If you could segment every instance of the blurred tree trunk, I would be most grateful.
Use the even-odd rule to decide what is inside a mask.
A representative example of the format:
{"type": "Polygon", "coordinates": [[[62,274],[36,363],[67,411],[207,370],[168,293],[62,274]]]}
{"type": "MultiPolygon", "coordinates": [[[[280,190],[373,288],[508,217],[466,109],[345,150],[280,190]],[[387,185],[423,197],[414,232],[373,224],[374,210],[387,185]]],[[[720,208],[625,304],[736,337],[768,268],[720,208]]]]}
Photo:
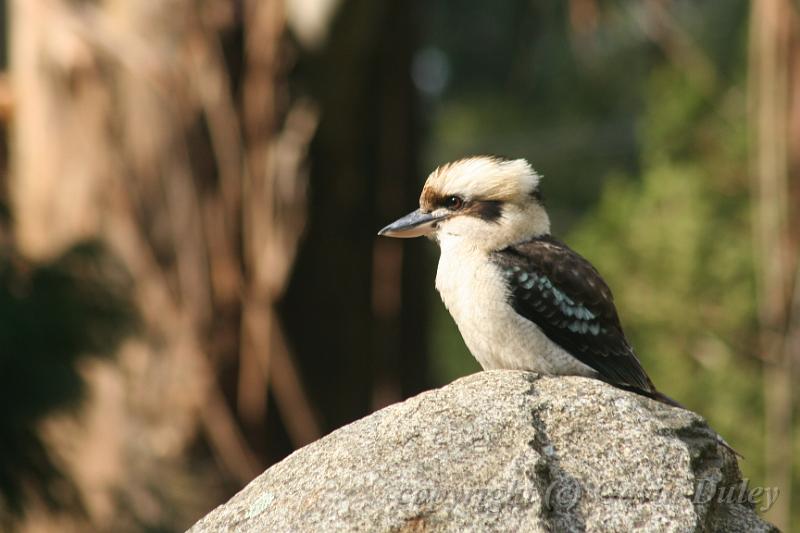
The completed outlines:
{"type": "Polygon", "coordinates": [[[218,500],[219,473],[236,489],[286,451],[271,452],[264,444],[265,390],[270,383],[292,445],[299,446],[319,436],[320,430],[288,353],[283,348],[272,305],[284,286],[304,221],[306,149],[316,127],[316,111],[309,104],[289,99],[282,0],[248,3],[244,14],[227,1],[194,1],[85,4],[59,0],[20,0],[13,3],[12,74],[17,103],[13,128],[12,177],[9,184],[18,246],[27,257],[43,261],[84,240],[101,240],[123,261],[134,279],[136,303],[143,320],[143,331],[122,349],[115,364],[98,363],[83,369],[92,397],[79,421],[66,417],[54,421],[45,429],[87,502],[88,520],[31,513],[30,528],[124,530],[140,523],[155,528],[180,529],[218,500]],[[188,452],[201,431],[219,468],[189,468],[188,452]],[[225,377],[241,362],[240,378],[217,385],[218,366],[225,377]],[[240,106],[237,88],[244,87],[240,106]]]}
{"type": "Polygon", "coordinates": [[[793,454],[792,423],[794,376],[800,330],[800,265],[797,257],[800,240],[800,219],[796,210],[790,211],[791,197],[797,198],[800,183],[798,162],[790,159],[789,147],[800,148],[800,101],[797,96],[798,88],[797,69],[800,59],[800,35],[796,8],[787,0],[769,1],[753,0],[750,38],[749,79],[752,159],[756,202],[755,249],[759,271],[759,312],[761,349],[764,360],[765,436],[766,485],[780,487],[781,496],[766,516],[781,530],[788,530],[790,524],[793,454]]]}
{"type": "Polygon", "coordinates": [[[414,2],[352,0],[344,2],[332,27],[327,48],[306,59],[312,87],[324,112],[312,150],[313,161],[308,229],[287,294],[281,307],[294,352],[298,357],[311,392],[324,417],[326,429],[335,428],[384,405],[420,391],[426,384],[426,295],[432,290],[424,271],[423,242],[405,246],[400,241],[376,238],[376,233],[383,225],[415,206],[421,183],[418,165],[419,120],[416,114],[417,98],[410,76],[411,57],[416,40],[414,2]]]}
{"type": "MultiPolygon", "coordinates": [[[[183,187],[189,177],[174,118],[182,106],[166,111],[169,105],[151,84],[172,83],[170,72],[174,67],[157,48],[173,51],[177,44],[164,34],[153,35],[154,22],[171,18],[164,11],[113,11],[54,0],[22,0],[13,3],[11,68],[16,99],[10,186],[17,244],[27,257],[44,261],[87,239],[103,239],[135,277],[137,304],[146,325],[146,336],[128,342],[119,355],[118,364],[97,363],[83,369],[91,397],[79,422],[68,419],[52,420],[46,429],[52,446],[65,459],[67,472],[80,489],[88,514],[85,524],[77,517],[48,516],[41,510],[28,513],[30,530],[78,530],[132,527],[137,521],[163,525],[166,502],[174,501],[168,484],[199,481],[179,466],[187,444],[194,438],[198,415],[210,377],[198,354],[199,346],[187,308],[207,309],[207,293],[197,291],[182,302],[175,298],[177,287],[189,277],[204,275],[195,255],[183,255],[180,267],[188,267],[178,279],[161,269],[157,251],[148,244],[129,194],[145,194],[161,171],[172,174],[174,187],[183,187]],[[160,496],[147,488],[160,481],[165,482],[160,496]]],[[[174,230],[196,231],[196,204],[184,201],[172,221],[157,203],[149,221],[169,240],[174,230]]],[[[161,201],[176,200],[171,189],[161,201]]]]}
{"type": "MultiPolygon", "coordinates": [[[[135,525],[178,530],[214,503],[220,475],[234,490],[277,459],[332,428],[425,387],[426,278],[420,244],[404,247],[397,241],[378,241],[374,233],[386,222],[413,207],[419,190],[417,98],[408,73],[416,38],[412,3],[352,0],[341,6],[324,48],[301,53],[287,37],[287,11],[298,28],[313,11],[296,8],[303,2],[278,0],[73,3],[68,0],[15,0],[12,4],[12,76],[16,102],[9,188],[18,245],[27,257],[44,261],[85,240],[100,240],[123,261],[134,279],[136,303],[143,320],[142,333],[125,344],[115,363],[95,363],[83,369],[92,397],[79,420],[64,416],[47,425],[48,439],[64,459],[86,502],[86,519],[35,513],[27,523],[31,530],[135,529],[135,525]],[[187,456],[200,433],[218,468],[191,468],[187,456]],[[297,85],[307,84],[316,102],[296,96],[289,77],[297,69],[297,85]],[[312,149],[313,171],[308,178],[308,149],[323,115],[312,149]],[[307,237],[299,252],[300,236],[307,226],[307,237]]],[[[336,2],[328,2],[328,17],[335,12],[336,2]]]]}

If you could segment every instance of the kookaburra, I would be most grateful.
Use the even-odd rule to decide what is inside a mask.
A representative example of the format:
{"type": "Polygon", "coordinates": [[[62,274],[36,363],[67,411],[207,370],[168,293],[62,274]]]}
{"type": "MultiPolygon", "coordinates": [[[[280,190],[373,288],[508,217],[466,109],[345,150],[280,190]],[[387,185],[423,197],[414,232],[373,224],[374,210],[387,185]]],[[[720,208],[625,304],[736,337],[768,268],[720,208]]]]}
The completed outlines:
{"type": "Polygon", "coordinates": [[[428,236],[438,242],[441,252],[436,278],[436,286],[446,307],[452,315],[468,348],[484,369],[519,369],[554,375],[575,375],[592,377],[671,405],[678,405],[657,390],[644,370],[623,331],[610,290],[598,272],[588,261],[550,234],[550,221],[541,200],[539,176],[525,159],[509,160],[481,155],[440,166],[430,174],[421,193],[420,208],[381,229],[378,235],[404,238],[428,236]]]}

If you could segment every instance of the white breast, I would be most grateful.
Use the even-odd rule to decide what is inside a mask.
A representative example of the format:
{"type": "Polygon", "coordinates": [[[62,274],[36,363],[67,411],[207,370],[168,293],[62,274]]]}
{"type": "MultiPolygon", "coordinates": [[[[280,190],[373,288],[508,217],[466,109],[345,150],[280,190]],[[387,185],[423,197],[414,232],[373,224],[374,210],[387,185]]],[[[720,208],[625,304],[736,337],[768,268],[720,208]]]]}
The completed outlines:
{"type": "Polygon", "coordinates": [[[595,376],[596,372],[573,357],[547,338],[535,324],[520,315],[509,305],[506,285],[499,268],[491,262],[486,254],[463,244],[460,239],[443,239],[441,243],[442,249],[436,277],[436,286],[445,305],[453,317],[468,348],[484,369],[521,369],[549,374],[595,376]]]}

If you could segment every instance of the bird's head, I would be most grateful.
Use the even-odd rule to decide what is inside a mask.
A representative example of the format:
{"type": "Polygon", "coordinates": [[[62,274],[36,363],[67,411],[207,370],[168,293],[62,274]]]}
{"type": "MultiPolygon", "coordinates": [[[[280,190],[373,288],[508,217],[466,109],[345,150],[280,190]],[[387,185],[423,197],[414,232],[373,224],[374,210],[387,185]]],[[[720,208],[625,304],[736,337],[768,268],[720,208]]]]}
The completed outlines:
{"type": "Polygon", "coordinates": [[[498,250],[527,238],[550,233],[550,221],[541,201],[539,186],[540,177],[524,159],[509,160],[488,156],[479,156],[459,160],[439,167],[428,176],[420,197],[420,208],[390,224],[380,231],[379,235],[403,238],[430,236],[444,246],[448,244],[461,244],[487,251],[498,250]]]}

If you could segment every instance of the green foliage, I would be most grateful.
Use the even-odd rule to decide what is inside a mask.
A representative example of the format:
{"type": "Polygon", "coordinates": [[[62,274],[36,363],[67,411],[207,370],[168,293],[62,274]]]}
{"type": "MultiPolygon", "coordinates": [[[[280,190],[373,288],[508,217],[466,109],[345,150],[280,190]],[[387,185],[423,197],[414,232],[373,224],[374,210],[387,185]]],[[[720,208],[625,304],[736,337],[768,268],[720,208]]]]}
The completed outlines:
{"type": "Polygon", "coordinates": [[[50,263],[39,265],[25,263],[7,249],[0,257],[0,424],[3,429],[0,435],[0,524],[21,515],[28,500],[35,499],[53,508],[66,508],[78,513],[82,507],[77,491],[39,434],[39,426],[48,415],[76,409],[85,393],[85,385],[78,368],[81,358],[86,356],[105,357],[112,353],[122,338],[137,322],[130,298],[130,280],[119,264],[98,244],[88,243],[75,247],[50,263]]]}
{"type": "Polygon", "coordinates": [[[697,90],[680,70],[667,65],[654,71],[647,85],[648,105],[641,121],[643,171],[640,182],[620,176],[608,180],[598,207],[573,230],[569,241],[595,264],[615,290],[620,315],[640,357],[660,388],[703,416],[747,459],[741,465],[755,486],[764,482],[763,400],[759,361],[755,357],[757,340],[756,303],[745,137],[745,118],[740,79],[710,95],[697,90]]]}

